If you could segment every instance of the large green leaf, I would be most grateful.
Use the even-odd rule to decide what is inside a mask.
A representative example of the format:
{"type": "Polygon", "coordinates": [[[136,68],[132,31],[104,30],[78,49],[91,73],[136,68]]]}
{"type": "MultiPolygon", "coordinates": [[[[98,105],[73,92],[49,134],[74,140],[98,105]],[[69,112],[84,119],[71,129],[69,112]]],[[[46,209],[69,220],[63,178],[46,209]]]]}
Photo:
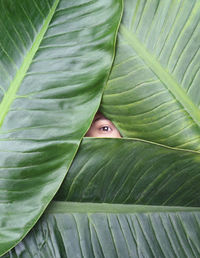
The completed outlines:
{"type": "Polygon", "coordinates": [[[125,7],[124,16],[120,28],[115,60],[111,75],[103,98],[103,104],[102,111],[108,117],[117,125],[124,137],[139,138],[148,140],[176,147],[196,150],[200,150],[200,112],[199,108],[200,102],[199,78],[200,64],[199,60],[200,58],[200,0],[194,0],[174,1],[168,0],[163,1],[157,0],[148,1],[146,0],[125,0],[125,7]]]}
{"type": "MultiPolygon", "coordinates": [[[[76,153],[81,139],[85,133],[99,105],[103,87],[106,82],[112,61],[115,38],[121,11],[121,2],[117,0],[36,0],[32,1],[20,0],[0,0],[1,13],[0,22],[0,146],[0,255],[12,247],[31,229],[58,189],[76,153]]],[[[115,61],[103,99],[102,112],[116,124],[123,136],[148,140],[152,142],[129,139],[85,139],[57,198],[64,200],[119,203],[134,203],[172,205],[199,205],[199,173],[200,151],[199,70],[199,38],[200,2],[196,0],[162,0],[125,0],[125,10],[119,34],[115,61]],[[166,144],[162,146],[153,142],[166,144]]],[[[199,209],[120,205],[112,204],[61,203],[54,206],[50,209],[28,237],[9,253],[5,257],[118,257],[198,257],[200,252],[199,209]]]]}
{"type": "Polygon", "coordinates": [[[183,208],[157,207],[126,205],[64,203],[55,203],[47,212],[30,234],[14,249],[3,258],[9,258],[19,257],[17,258],[50,257],[62,258],[67,257],[100,257],[112,258],[117,257],[179,257],[183,258],[192,257],[199,257],[200,249],[200,208],[183,208]]]}
{"type": "Polygon", "coordinates": [[[103,0],[95,1],[81,0],[77,1],[69,0],[35,0],[31,1],[23,0],[0,0],[1,13],[0,20],[0,91],[1,95],[0,116],[0,255],[8,250],[18,242],[30,230],[51,200],[58,189],[69,167],[78,148],[81,139],[87,130],[100,102],[103,87],[107,79],[113,57],[114,45],[117,30],[121,14],[121,1],[115,0],[103,0]]]}
{"type": "Polygon", "coordinates": [[[105,139],[85,138],[81,145],[76,157],[56,197],[57,200],[68,201],[91,202],[121,203],[136,204],[185,206],[200,206],[200,189],[199,185],[200,179],[200,154],[190,151],[173,149],[143,141],[128,139],[105,139]]]}

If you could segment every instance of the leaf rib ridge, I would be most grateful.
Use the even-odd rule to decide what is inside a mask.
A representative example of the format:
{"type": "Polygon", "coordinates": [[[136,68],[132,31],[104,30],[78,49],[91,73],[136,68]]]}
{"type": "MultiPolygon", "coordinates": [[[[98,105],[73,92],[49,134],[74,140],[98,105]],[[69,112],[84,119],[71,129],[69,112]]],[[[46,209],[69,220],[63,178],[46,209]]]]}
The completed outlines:
{"type": "Polygon", "coordinates": [[[60,0],[55,0],[55,1],[48,15],[44,21],[44,23],[39,32],[31,48],[27,54],[24,59],[24,61],[21,66],[18,70],[15,77],[11,83],[9,88],[7,92],[6,92],[2,101],[0,105],[0,128],[2,125],[5,117],[8,112],[11,105],[15,99],[16,98],[16,94],[28,70],[37,51],[46,32],[58,5],[58,4],[60,0]]]}
{"type": "Polygon", "coordinates": [[[121,26],[120,33],[127,42],[132,47],[148,66],[152,71],[162,82],[180,104],[184,109],[190,116],[195,123],[199,126],[200,126],[200,111],[197,106],[193,103],[189,97],[174,78],[171,76],[168,70],[163,68],[153,55],[150,54],[139,41],[135,35],[131,32],[124,26],[121,23],[121,26]]]}

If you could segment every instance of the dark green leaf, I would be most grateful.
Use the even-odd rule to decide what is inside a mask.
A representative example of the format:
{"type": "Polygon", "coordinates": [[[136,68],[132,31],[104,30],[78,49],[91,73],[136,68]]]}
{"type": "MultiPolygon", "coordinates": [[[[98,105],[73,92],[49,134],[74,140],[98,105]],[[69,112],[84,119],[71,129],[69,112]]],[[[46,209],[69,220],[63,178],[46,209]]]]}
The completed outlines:
{"type": "Polygon", "coordinates": [[[132,0],[125,0],[125,8],[123,20],[120,28],[115,61],[103,99],[103,105],[102,109],[103,113],[115,123],[125,137],[139,138],[175,147],[196,150],[200,150],[200,112],[199,108],[200,102],[199,78],[200,64],[200,1],[196,0],[175,1],[167,0],[163,1],[157,0],[148,1],[132,0]]]}
{"type": "Polygon", "coordinates": [[[163,205],[184,206],[200,206],[200,189],[199,185],[200,179],[200,154],[191,151],[179,150],[143,141],[128,139],[105,139],[85,138],[71,167],[56,197],[59,200],[89,202],[124,203],[133,204],[163,205]]]}
{"type": "Polygon", "coordinates": [[[90,1],[86,0],[75,1],[69,0],[35,0],[31,1],[23,0],[0,0],[0,7],[1,12],[0,21],[0,91],[1,95],[0,116],[0,255],[16,244],[30,230],[44,210],[58,189],[71,163],[78,148],[81,139],[87,130],[100,102],[103,87],[106,82],[112,61],[116,34],[121,14],[121,1],[111,0],[90,1]]]}
{"type": "Polygon", "coordinates": [[[179,257],[183,258],[188,257],[199,257],[200,249],[200,208],[179,208],[139,206],[128,205],[106,204],[60,203],[53,203],[53,205],[42,219],[32,231],[17,247],[3,258],[24,257],[28,258],[39,257],[54,257],[58,258],[69,257],[104,257],[108,258],[121,257],[179,257]]]}

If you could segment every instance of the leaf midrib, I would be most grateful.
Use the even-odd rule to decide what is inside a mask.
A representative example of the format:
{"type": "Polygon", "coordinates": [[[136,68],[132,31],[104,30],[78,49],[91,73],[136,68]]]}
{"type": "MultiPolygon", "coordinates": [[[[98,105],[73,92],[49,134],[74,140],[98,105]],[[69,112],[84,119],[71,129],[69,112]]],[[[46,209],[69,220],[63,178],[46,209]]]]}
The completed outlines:
{"type": "Polygon", "coordinates": [[[53,201],[47,209],[46,212],[47,214],[56,213],[109,213],[116,214],[125,213],[129,214],[130,213],[137,213],[168,212],[200,212],[200,208],[198,207],[193,207],[163,206],[140,205],[128,204],[124,204],[102,203],[91,203],[71,202],[67,202],[53,201]]]}
{"type": "Polygon", "coordinates": [[[16,94],[26,74],[39,47],[48,28],[56,9],[58,4],[60,0],[55,0],[54,4],[52,6],[48,15],[44,21],[44,23],[35,39],[31,48],[26,55],[22,64],[18,70],[13,80],[10,85],[8,90],[5,94],[3,99],[0,105],[0,127],[1,127],[6,116],[9,110],[11,105],[16,98],[16,94]]]}
{"type": "Polygon", "coordinates": [[[186,93],[172,76],[167,69],[164,69],[154,56],[147,51],[142,43],[137,39],[136,35],[128,30],[123,24],[121,24],[120,31],[120,33],[127,42],[136,52],[143,60],[146,64],[152,71],[161,81],[169,91],[180,104],[189,115],[192,120],[199,126],[200,126],[200,111],[196,105],[195,105],[186,93]]]}

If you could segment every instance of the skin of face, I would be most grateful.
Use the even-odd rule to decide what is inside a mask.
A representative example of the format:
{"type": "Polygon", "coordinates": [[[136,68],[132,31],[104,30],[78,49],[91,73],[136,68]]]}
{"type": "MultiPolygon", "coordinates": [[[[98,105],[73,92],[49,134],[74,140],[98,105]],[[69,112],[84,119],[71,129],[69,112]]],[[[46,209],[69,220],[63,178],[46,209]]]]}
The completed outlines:
{"type": "Polygon", "coordinates": [[[121,136],[119,132],[112,122],[105,117],[99,112],[98,111],[94,118],[90,128],[89,129],[85,136],[88,137],[102,137],[117,138],[121,138],[121,136]]]}

